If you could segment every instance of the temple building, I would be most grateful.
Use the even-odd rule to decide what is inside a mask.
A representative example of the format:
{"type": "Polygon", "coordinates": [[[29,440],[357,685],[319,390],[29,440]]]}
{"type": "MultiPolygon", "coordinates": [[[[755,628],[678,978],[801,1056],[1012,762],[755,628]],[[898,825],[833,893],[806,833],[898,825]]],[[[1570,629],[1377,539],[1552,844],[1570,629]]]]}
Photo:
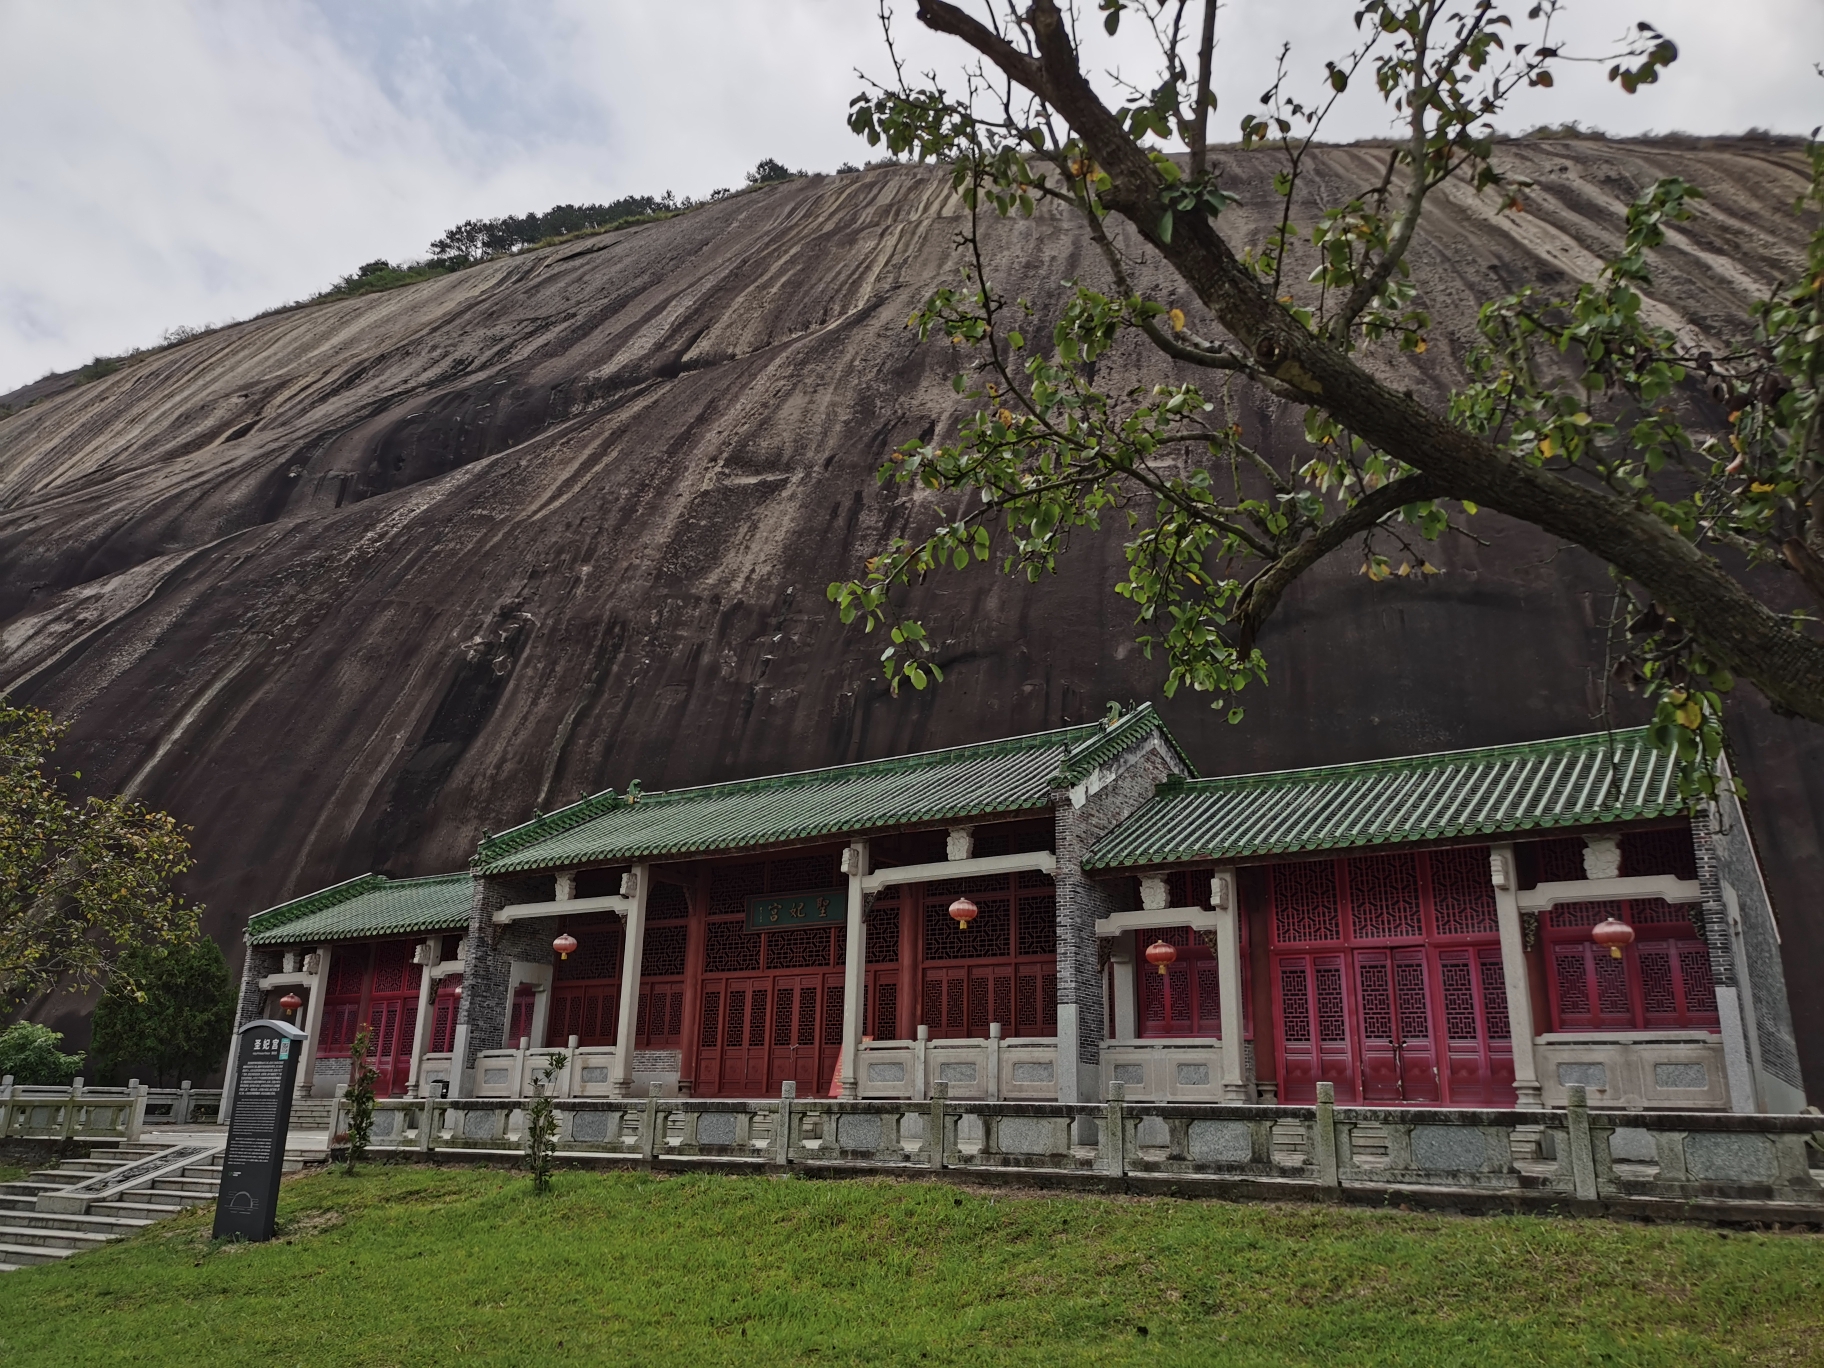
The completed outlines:
{"type": "Polygon", "coordinates": [[[1477,1107],[1562,1105],[1572,1084],[1606,1107],[1795,1112],[1805,1106],[1771,909],[1740,806],[1731,796],[1692,815],[1643,729],[1298,771],[1201,780],[1151,707],[1114,720],[905,757],[659,793],[602,793],[482,841],[470,871],[413,880],[365,876],[260,913],[250,920],[241,1019],[293,1011],[310,1036],[300,1089],[325,1097],[346,1079],[354,1031],[369,1025],[383,1094],[521,1097],[552,1050],[567,1056],[562,1089],[578,1097],[665,1093],[752,1098],[797,1094],[919,1099],[941,1080],[955,1099],[1100,1101],[1117,1081],[1130,1099],[1308,1103],[1326,1080],[1341,1104],[1477,1107]]]}

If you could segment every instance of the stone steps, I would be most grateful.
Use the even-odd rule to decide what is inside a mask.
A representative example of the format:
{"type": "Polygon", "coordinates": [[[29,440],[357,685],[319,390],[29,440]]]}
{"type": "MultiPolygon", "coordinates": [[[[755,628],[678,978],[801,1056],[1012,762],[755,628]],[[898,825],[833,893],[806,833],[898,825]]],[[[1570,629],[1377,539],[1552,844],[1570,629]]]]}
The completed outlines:
{"type": "Polygon", "coordinates": [[[221,1164],[207,1160],[133,1186],[116,1200],[93,1203],[85,1214],[40,1213],[36,1209],[37,1198],[110,1173],[168,1151],[168,1146],[141,1143],[95,1150],[86,1158],[68,1160],[51,1169],[36,1171],[25,1180],[0,1184],[0,1273],[56,1262],[116,1240],[191,1206],[213,1202],[219,1189],[221,1164]]]}

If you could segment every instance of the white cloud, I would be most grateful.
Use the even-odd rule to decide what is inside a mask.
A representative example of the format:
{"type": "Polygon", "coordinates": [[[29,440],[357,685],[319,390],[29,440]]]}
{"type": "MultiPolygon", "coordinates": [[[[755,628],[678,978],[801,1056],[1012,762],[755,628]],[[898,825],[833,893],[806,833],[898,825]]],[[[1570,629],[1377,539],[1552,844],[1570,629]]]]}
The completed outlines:
{"type": "MultiPolygon", "coordinates": [[[[313,292],[367,259],[415,257],[440,230],[462,219],[672,189],[684,194],[734,184],[763,155],[815,170],[870,156],[843,124],[857,66],[884,73],[886,60],[868,0],[545,0],[508,6],[464,0],[59,0],[56,4],[0,0],[0,122],[9,132],[0,170],[0,388],[154,340],[165,327],[243,316],[313,292]]],[[[1572,119],[1613,131],[1733,132],[1754,125],[1801,133],[1824,119],[1824,83],[1810,69],[1824,54],[1824,7],[1813,0],[1592,0],[1572,8],[1567,34],[1578,48],[1595,49],[1645,14],[1680,42],[1684,55],[1661,85],[1626,98],[1595,67],[1567,70],[1554,91],[1531,93],[1504,122],[1513,128],[1572,119]]],[[[1220,21],[1223,104],[1215,129],[1225,139],[1268,81],[1280,41],[1294,42],[1293,69],[1308,73],[1349,45],[1351,0],[1234,0],[1220,21]]],[[[961,50],[919,29],[904,2],[898,28],[910,67],[955,69],[961,50]]],[[[1354,90],[1333,132],[1346,138],[1383,132],[1385,112],[1354,90]]],[[[1116,44],[1098,46],[1097,65],[1144,63],[1143,36],[1130,25],[1116,44]]]]}

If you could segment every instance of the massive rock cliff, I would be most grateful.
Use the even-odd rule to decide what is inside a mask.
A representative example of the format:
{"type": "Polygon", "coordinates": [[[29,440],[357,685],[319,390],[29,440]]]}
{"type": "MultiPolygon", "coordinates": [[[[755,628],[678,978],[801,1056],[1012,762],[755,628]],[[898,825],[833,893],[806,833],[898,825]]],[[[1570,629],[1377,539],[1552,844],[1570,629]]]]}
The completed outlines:
{"type": "MultiPolygon", "coordinates": [[[[667,221],[510,258],[391,293],[289,311],[199,337],[0,421],[0,687],[75,722],[67,761],[93,786],[134,793],[194,826],[198,863],[190,888],[230,951],[250,911],[369,868],[407,874],[459,868],[480,836],[610,783],[665,787],[861,758],[1045,727],[1100,714],[1107,700],[1156,697],[1160,671],[1132,645],[1125,602],[1112,593],[1120,537],[1081,538],[1063,574],[1033,587],[980,572],[936,580],[920,592],[950,679],[940,690],[891,700],[876,676],[879,645],[838,625],[822,590],[926,507],[873,479],[892,446],[955,418],[948,349],[916,342],[903,323],[930,286],[955,275],[959,210],[943,173],[889,167],[774,186],[667,221]]],[[[1484,514],[1481,545],[1445,546],[1445,576],[1371,586],[1344,553],[1293,591],[1265,639],[1274,678],[1234,728],[1191,699],[1165,705],[1171,724],[1205,772],[1236,772],[1563,734],[1595,727],[1609,581],[1591,557],[1484,514]]],[[[1523,214],[1499,215],[1467,193],[1445,196],[1417,246],[1419,276],[1439,325],[1432,361],[1463,342],[1481,298],[1530,278],[1561,284],[1614,244],[1625,202],[1657,174],[1681,173],[1713,192],[1700,219],[1679,231],[1659,270],[1658,306],[1686,327],[1721,331],[1797,260],[1799,157],[1777,146],[1578,142],[1514,144],[1508,162],[1535,182],[1523,214]]],[[[1824,732],[1776,719],[1750,699],[1735,718],[1754,817],[1779,904],[1801,1038],[1824,1091],[1824,1005],[1800,991],[1824,961],[1824,732]]],[[[1043,220],[988,226],[996,279],[1043,310],[1070,277],[1103,277],[1077,236],[1043,220]]],[[[1264,162],[1236,159],[1225,182],[1244,196],[1232,222],[1245,233],[1275,209],[1264,162]]],[[[1338,148],[1315,171],[1329,185],[1369,183],[1382,153],[1338,148]]],[[[1294,417],[1253,401],[1242,417],[1283,444],[1303,441],[1294,417]]]]}

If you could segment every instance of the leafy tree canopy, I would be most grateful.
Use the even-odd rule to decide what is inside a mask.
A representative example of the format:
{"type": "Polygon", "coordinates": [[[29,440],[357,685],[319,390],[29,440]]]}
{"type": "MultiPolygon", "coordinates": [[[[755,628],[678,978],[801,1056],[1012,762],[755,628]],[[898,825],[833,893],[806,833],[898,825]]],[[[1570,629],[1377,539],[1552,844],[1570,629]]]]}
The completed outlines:
{"type": "Polygon", "coordinates": [[[122,994],[143,992],[127,953],[131,948],[189,942],[198,935],[198,908],[180,901],[169,885],[192,865],[187,840],[173,818],[120,796],[73,801],[62,793],[46,762],[66,728],[42,710],[15,707],[0,697],[0,1014],[16,1015],[27,1001],[60,985],[77,992],[106,983],[122,994]]]}
{"type": "MultiPolygon", "coordinates": [[[[916,440],[895,453],[881,476],[933,492],[944,511],[934,532],[887,543],[859,579],[829,586],[843,620],[890,633],[883,666],[894,687],[942,678],[928,630],[895,607],[894,590],[936,569],[992,560],[1032,579],[1054,568],[1073,530],[1126,521],[1127,576],[1115,587],[1135,605],[1142,645],[1164,653],[1167,694],[1187,685],[1239,720],[1243,687],[1267,678],[1257,636],[1291,582],[1327,555],[1358,542],[1369,577],[1435,569],[1422,547],[1490,507],[1601,556],[1614,571],[1622,672],[1654,701],[1656,742],[1677,754],[1686,793],[1714,792],[1724,698],[1739,675],[1752,681],[1778,710],[1824,723],[1824,411],[1824,148],[1812,143],[1798,212],[1811,223],[1804,253],[1726,337],[1683,339],[1652,321],[1653,257],[1678,224],[1703,211],[1701,188],[1672,177],[1644,189],[1603,267],[1567,290],[1528,285],[1482,302],[1477,341],[1451,375],[1448,402],[1430,403],[1387,382],[1387,359],[1427,351],[1432,315],[1409,252],[1432,195],[1452,180],[1517,210],[1528,186],[1503,170],[1493,123],[1518,89],[1547,87],[1570,54],[1552,35],[1560,0],[1542,0],[1517,18],[1491,0],[1364,0],[1355,14],[1357,41],[1301,84],[1282,60],[1265,91],[1248,90],[1232,148],[1209,144],[1216,0],[1098,0],[1099,27],[1047,0],[989,6],[986,21],[942,0],[920,0],[918,18],[971,56],[954,88],[904,72],[856,97],[849,123],[871,143],[947,166],[969,216],[963,283],[934,291],[911,323],[969,358],[954,387],[977,407],[951,440],[916,440]],[[995,290],[974,232],[981,215],[1030,216],[1041,203],[1064,213],[1107,267],[1052,318],[995,290]],[[1374,184],[1317,184],[1310,155],[1339,96],[1365,81],[1385,103],[1398,131],[1374,184]],[[1223,172],[1244,158],[1271,158],[1278,204],[1264,233],[1233,229],[1223,172]],[[1158,67],[1144,82],[1099,77],[1098,29],[1144,23],[1157,41],[1158,67]],[[1304,449],[1271,450],[1243,419],[1265,394],[1304,412],[1304,449]],[[1096,362],[1120,346],[1154,354],[1159,382],[1112,394],[1095,385],[1096,362]],[[1161,296],[1134,284],[1136,248],[1165,262],[1178,286],[1161,296]],[[1219,390],[1182,380],[1183,367],[1215,373],[1219,390]]],[[[1602,63],[1625,91],[1660,80],[1678,51],[1645,23],[1602,63]]]]}
{"type": "Polygon", "coordinates": [[[40,1024],[22,1021],[15,1023],[0,1035],[0,1075],[12,1075],[16,1084],[43,1086],[67,1086],[76,1076],[84,1057],[82,1053],[64,1054],[57,1048],[63,1040],[62,1034],[40,1024]]]}
{"type": "Polygon", "coordinates": [[[224,1062],[234,1022],[235,993],[222,951],[212,938],[201,938],[161,950],[133,946],[121,957],[121,986],[111,985],[97,1005],[93,1023],[92,1056],[97,1075],[122,1080],[130,1076],[153,1080],[159,1086],[174,1086],[186,1078],[203,1079],[224,1062]]]}

